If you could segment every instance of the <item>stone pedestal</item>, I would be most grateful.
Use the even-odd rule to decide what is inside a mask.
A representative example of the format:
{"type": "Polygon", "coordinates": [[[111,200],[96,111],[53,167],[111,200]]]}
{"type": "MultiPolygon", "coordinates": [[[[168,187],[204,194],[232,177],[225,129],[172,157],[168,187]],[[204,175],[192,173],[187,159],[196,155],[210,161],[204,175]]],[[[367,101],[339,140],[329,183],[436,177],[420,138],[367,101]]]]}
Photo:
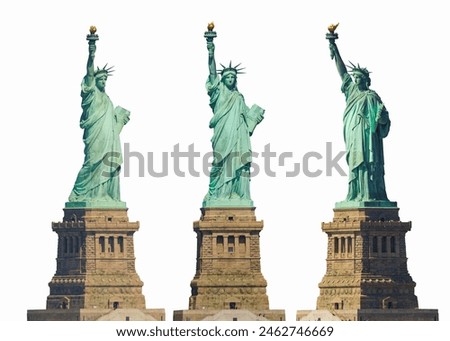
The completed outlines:
{"type": "Polygon", "coordinates": [[[28,310],[28,320],[96,320],[101,319],[148,320],[165,320],[164,309],[148,310],[145,306],[145,300],[142,290],[143,284],[135,270],[135,260],[133,235],[139,228],[139,222],[129,222],[126,208],[69,208],[65,207],[63,222],[52,222],[52,228],[58,235],[57,264],[56,272],[49,284],[50,293],[47,299],[46,310],[28,310]]]}
{"type": "MultiPolygon", "coordinates": [[[[327,262],[326,273],[319,285],[320,295],[317,300],[317,310],[315,314],[317,319],[326,319],[319,316],[318,311],[323,311],[337,319],[350,320],[438,320],[438,311],[433,309],[418,309],[418,300],[414,293],[415,283],[408,272],[407,265],[405,234],[411,230],[411,222],[401,222],[399,216],[397,207],[362,207],[358,208],[335,208],[333,221],[328,223],[322,223],[322,230],[328,235],[327,262]]],[[[310,311],[298,311],[296,320],[307,319],[312,316],[310,311]]]]}
{"type": "Polygon", "coordinates": [[[260,233],[263,228],[263,221],[256,221],[255,208],[250,207],[236,208],[226,207],[210,208],[202,208],[202,214],[200,220],[194,222],[194,230],[197,235],[197,254],[196,273],[191,283],[192,293],[189,299],[189,310],[179,311],[174,311],[174,320],[201,320],[216,316],[225,320],[229,318],[237,320],[241,319],[254,320],[258,319],[275,320],[285,320],[284,310],[270,310],[268,297],[266,293],[267,283],[261,272],[260,253],[260,233]],[[249,311],[248,315],[236,311],[234,318],[232,313],[219,312],[225,310],[249,311]]]}

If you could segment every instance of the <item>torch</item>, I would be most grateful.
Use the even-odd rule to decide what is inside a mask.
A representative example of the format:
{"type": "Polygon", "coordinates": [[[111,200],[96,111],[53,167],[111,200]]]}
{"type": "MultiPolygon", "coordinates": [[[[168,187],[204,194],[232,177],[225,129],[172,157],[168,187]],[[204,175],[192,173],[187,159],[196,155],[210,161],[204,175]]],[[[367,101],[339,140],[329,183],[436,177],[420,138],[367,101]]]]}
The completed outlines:
{"type": "MultiPolygon", "coordinates": [[[[326,39],[328,39],[330,43],[331,44],[335,44],[335,40],[338,39],[338,35],[335,31],[339,24],[339,23],[335,24],[332,24],[328,26],[328,33],[326,33],[326,39]]],[[[332,52],[331,54],[331,59],[335,58],[334,57],[334,55],[332,52]]]]}
{"type": "Polygon", "coordinates": [[[207,25],[207,30],[204,34],[205,39],[206,37],[207,42],[213,42],[213,39],[217,37],[217,34],[214,30],[213,32],[214,27],[215,27],[213,22],[212,22],[207,25]]]}
{"type": "Polygon", "coordinates": [[[97,34],[96,33],[97,30],[95,26],[90,26],[89,30],[90,34],[87,35],[86,40],[88,40],[88,44],[91,45],[95,45],[96,42],[99,38],[97,34]]]}

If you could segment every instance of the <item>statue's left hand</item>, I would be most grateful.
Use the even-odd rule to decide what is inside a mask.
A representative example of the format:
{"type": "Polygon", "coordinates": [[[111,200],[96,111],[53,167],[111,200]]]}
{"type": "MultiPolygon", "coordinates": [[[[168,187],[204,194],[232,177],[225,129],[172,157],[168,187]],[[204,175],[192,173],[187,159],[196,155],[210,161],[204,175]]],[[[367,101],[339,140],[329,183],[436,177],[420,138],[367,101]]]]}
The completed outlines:
{"type": "Polygon", "coordinates": [[[378,113],[376,117],[376,122],[383,125],[384,124],[386,124],[388,120],[387,117],[387,115],[385,111],[382,111],[378,113]]]}

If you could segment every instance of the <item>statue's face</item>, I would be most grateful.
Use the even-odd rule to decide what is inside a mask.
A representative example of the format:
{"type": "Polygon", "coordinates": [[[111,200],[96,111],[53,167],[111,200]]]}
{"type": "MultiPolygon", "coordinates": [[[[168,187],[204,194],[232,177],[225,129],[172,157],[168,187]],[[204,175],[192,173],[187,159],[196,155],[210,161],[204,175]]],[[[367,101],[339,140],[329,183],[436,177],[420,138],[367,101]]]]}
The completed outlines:
{"type": "Polygon", "coordinates": [[[355,73],[353,77],[354,77],[354,81],[355,83],[361,91],[366,90],[368,89],[367,84],[365,77],[359,74],[360,73],[355,73]]]}
{"type": "Polygon", "coordinates": [[[236,81],[236,76],[233,74],[229,74],[225,76],[223,81],[226,86],[230,89],[233,89],[235,87],[236,81]]]}
{"type": "Polygon", "coordinates": [[[105,89],[107,78],[107,74],[96,77],[96,84],[97,88],[101,91],[104,91],[105,89]]]}

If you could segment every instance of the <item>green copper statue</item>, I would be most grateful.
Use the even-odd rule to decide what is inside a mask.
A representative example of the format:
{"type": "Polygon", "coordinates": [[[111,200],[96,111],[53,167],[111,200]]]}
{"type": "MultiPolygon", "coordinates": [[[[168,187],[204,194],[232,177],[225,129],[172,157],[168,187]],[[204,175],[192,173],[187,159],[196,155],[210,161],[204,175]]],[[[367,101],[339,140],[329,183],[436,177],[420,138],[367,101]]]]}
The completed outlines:
{"type": "Polygon", "coordinates": [[[84,162],[80,170],[66,206],[99,206],[116,207],[125,204],[120,199],[119,174],[122,161],[121,147],[119,135],[124,125],[128,122],[130,112],[120,107],[115,107],[105,91],[106,82],[112,71],[111,68],[94,68],[94,63],[96,48],[95,42],[98,38],[95,27],[91,27],[90,33],[87,37],[89,44],[89,54],[87,62],[87,72],[81,84],[82,110],[80,126],[84,131],[83,137],[84,145],[84,162]]]}
{"type": "Polygon", "coordinates": [[[257,124],[261,122],[263,118],[264,110],[256,105],[248,108],[241,93],[237,90],[237,75],[242,70],[230,63],[228,67],[223,66],[219,76],[216,67],[214,52],[215,47],[212,39],[216,36],[213,24],[208,24],[208,32],[204,32],[207,40],[209,75],[206,83],[206,87],[210,100],[210,106],[213,112],[213,116],[208,126],[215,130],[211,140],[213,149],[214,157],[210,174],[210,182],[208,192],[204,199],[203,206],[208,207],[221,206],[230,207],[253,206],[250,194],[250,185],[251,147],[250,138],[257,124]]]}
{"type": "Polygon", "coordinates": [[[383,139],[388,135],[390,127],[390,121],[387,109],[378,94],[369,88],[371,81],[368,69],[351,64],[350,69],[353,79],[349,75],[347,68],[343,62],[336,44],[337,35],[334,31],[337,25],[329,27],[327,37],[331,54],[331,58],[335,60],[337,70],[342,80],[341,90],[345,94],[346,106],[343,117],[344,129],[344,137],[346,148],[346,158],[349,168],[348,194],[345,201],[336,206],[358,206],[360,202],[365,202],[367,206],[391,206],[396,204],[389,201],[386,194],[384,175],[383,139]]]}

